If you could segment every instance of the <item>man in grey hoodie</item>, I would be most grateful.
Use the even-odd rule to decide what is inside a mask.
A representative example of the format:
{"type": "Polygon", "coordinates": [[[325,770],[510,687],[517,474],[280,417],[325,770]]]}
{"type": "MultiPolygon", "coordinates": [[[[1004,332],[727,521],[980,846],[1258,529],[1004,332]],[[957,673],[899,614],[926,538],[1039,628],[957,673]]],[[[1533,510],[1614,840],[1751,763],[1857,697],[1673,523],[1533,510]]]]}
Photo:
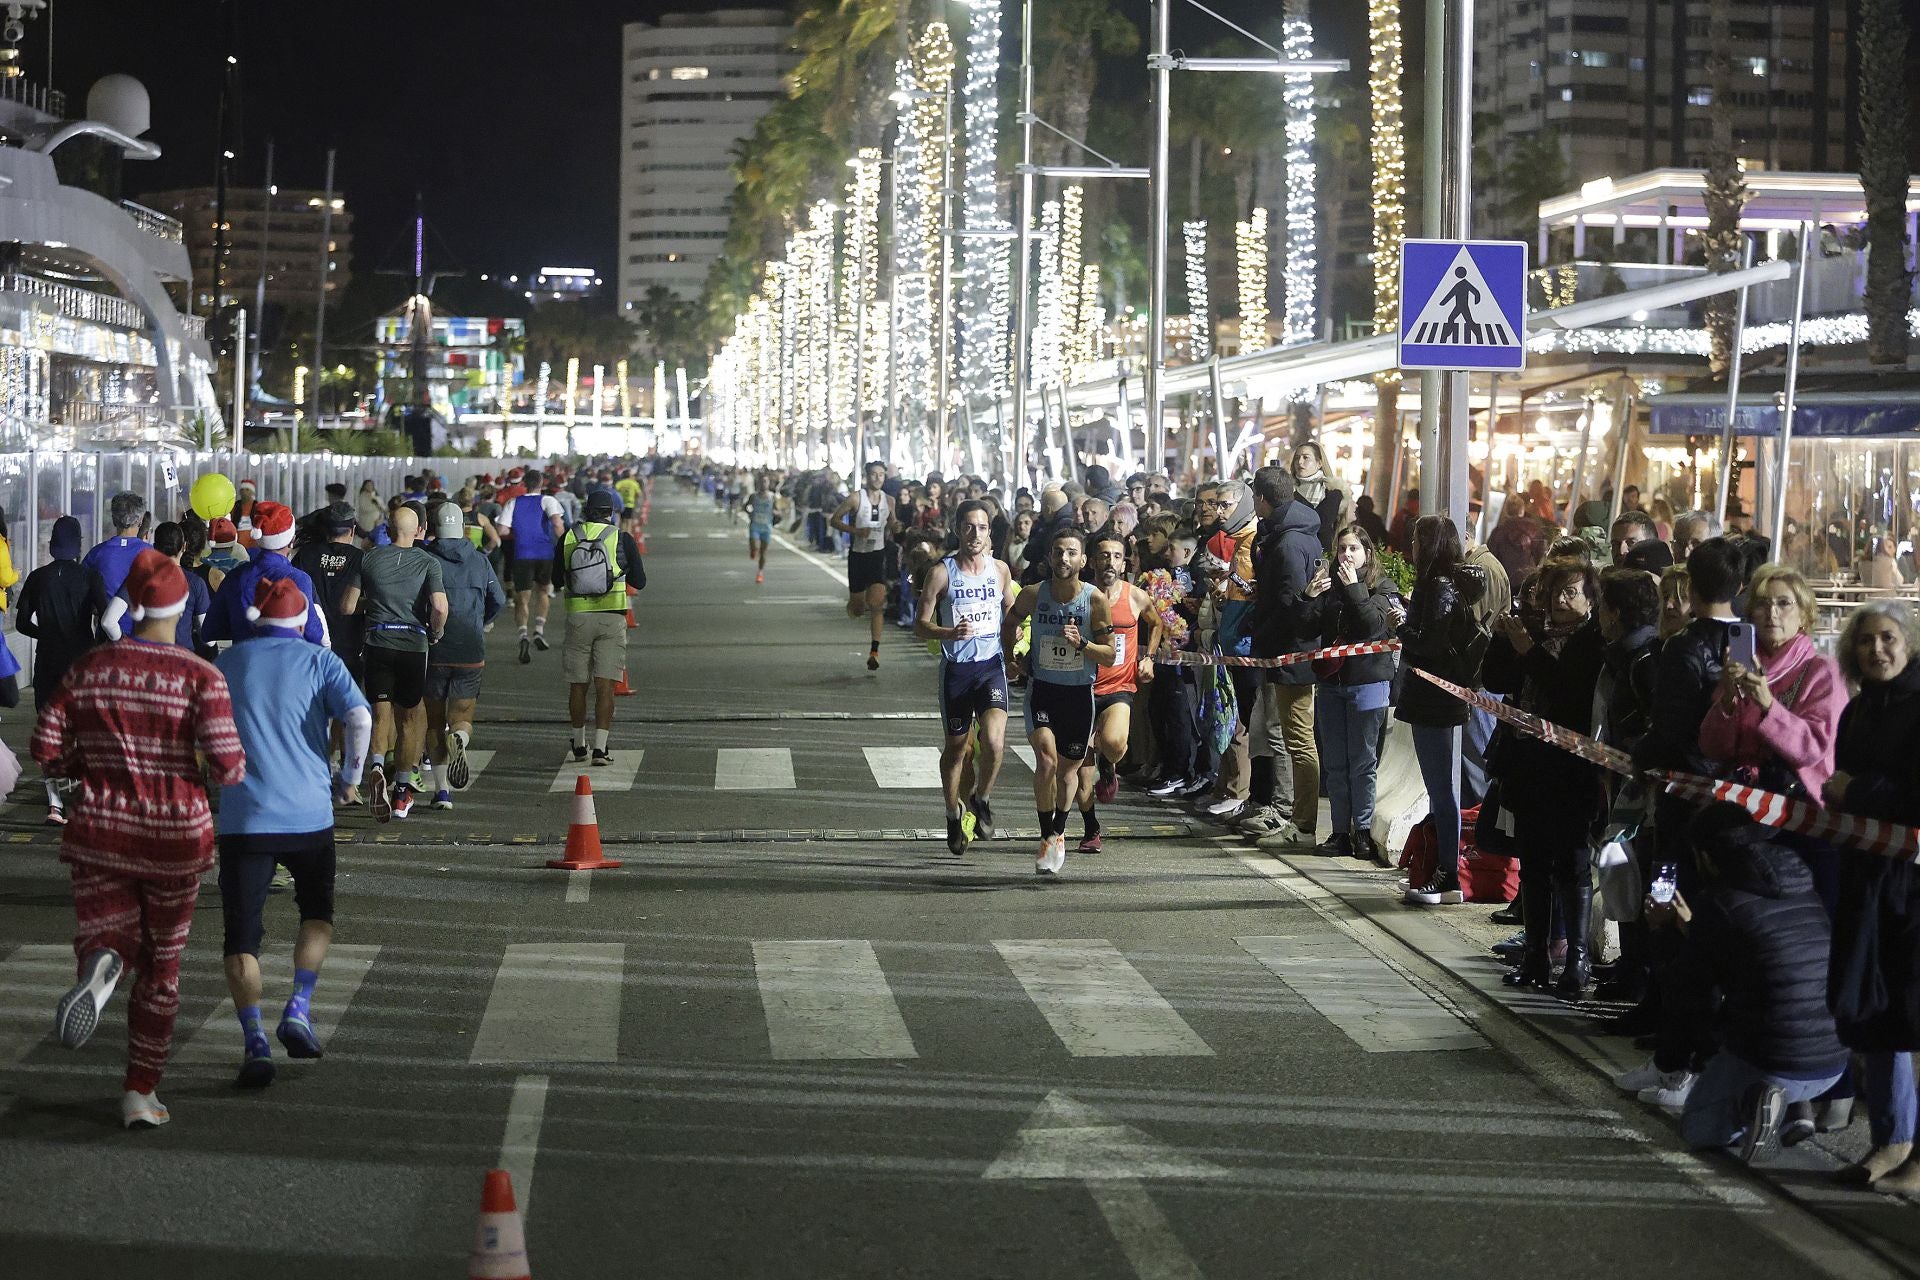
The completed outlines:
{"type": "Polygon", "coordinates": [[[506,605],[506,595],[489,561],[466,536],[463,513],[455,502],[438,505],[434,523],[435,538],[426,549],[440,561],[449,614],[440,640],[429,648],[426,696],[428,730],[427,746],[434,773],[434,809],[452,809],[451,790],[464,790],[472,780],[467,754],[485,662],[485,628],[506,605]]]}

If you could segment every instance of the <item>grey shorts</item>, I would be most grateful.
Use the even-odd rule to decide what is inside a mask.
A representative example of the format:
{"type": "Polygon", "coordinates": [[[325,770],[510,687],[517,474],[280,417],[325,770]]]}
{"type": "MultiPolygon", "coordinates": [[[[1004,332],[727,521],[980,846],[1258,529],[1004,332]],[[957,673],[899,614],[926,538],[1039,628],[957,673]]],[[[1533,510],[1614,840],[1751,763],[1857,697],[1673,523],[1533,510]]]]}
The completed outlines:
{"type": "Polygon", "coordinates": [[[592,679],[618,680],[626,669],[627,630],[624,609],[569,612],[563,648],[563,673],[568,684],[586,684],[592,679]]]}
{"type": "Polygon", "coordinates": [[[453,701],[478,699],[485,667],[430,665],[428,669],[425,695],[427,699],[438,701],[453,701]]]}

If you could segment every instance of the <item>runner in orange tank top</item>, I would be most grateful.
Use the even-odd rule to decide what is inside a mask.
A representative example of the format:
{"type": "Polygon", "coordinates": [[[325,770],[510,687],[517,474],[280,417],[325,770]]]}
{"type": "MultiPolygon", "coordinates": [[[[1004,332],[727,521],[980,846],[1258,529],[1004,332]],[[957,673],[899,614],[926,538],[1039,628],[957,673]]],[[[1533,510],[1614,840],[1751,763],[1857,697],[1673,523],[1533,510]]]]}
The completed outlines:
{"type": "Polygon", "coordinates": [[[1119,783],[1114,768],[1127,752],[1133,699],[1139,683],[1153,680],[1151,654],[1159,643],[1160,621],[1145,591],[1127,579],[1127,543],[1110,529],[1095,537],[1090,557],[1096,588],[1108,599],[1111,610],[1115,651],[1115,662],[1097,668],[1094,686],[1095,724],[1093,747],[1079,772],[1077,800],[1085,829],[1077,853],[1090,854],[1101,852],[1102,840],[1096,804],[1113,800],[1119,783]]]}

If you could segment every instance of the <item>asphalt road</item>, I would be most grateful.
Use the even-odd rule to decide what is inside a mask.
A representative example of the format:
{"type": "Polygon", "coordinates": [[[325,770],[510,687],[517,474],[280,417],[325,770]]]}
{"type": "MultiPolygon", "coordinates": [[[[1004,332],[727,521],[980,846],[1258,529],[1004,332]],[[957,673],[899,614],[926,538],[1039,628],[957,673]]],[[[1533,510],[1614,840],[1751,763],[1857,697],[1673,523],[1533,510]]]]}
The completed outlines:
{"type": "MultiPolygon", "coordinates": [[[[125,1023],[118,999],[92,1043],[70,1054],[46,1039],[53,999],[70,980],[71,907],[52,841],[24,789],[0,819],[0,1271],[7,1277],[460,1277],[485,1169],[513,1171],[536,1277],[1143,1277],[1609,1275],[1868,1277],[1906,1272],[1912,1211],[1884,1196],[1831,1197],[1816,1169],[1766,1179],[1680,1150],[1669,1120],[1617,1095],[1554,1024],[1555,1009],[1496,1004],[1467,933],[1392,905],[1389,874],[1283,862],[1210,839],[1186,812],[1123,789],[1105,854],[1072,860],[1058,883],[1033,876],[1031,841],[1010,837],[949,857],[925,753],[936,745],[930,657],[891,626],[879,673],[865,671],[865,629],[844,617],[834,565],[780,546],[760,587],[743,555],[744,529],[663,483],[656,503],[613,769],[590,770],[603,838],[623,868],[573,877],[541,865],[563,841],[572,800],[558,649],[520,667],[510,624],[496,628],[476,747],[494,752],[455,809],[376,829],[361,812],[343,815],[337,944],[317,997],[326,1059],[289,1065],[264,1094],[232,1090],[239,1038],[219,975],[218,891],[208,884],[187,956],[164,1130],[123,1134],[115,1108],[125,1023]]],[[[293,904],[269,906],[269,1004],[284,997],[293,904]]],[[[1028,766],[1011,761],[997,792],[1003,828],[1032,828],[1028,766]]]]}

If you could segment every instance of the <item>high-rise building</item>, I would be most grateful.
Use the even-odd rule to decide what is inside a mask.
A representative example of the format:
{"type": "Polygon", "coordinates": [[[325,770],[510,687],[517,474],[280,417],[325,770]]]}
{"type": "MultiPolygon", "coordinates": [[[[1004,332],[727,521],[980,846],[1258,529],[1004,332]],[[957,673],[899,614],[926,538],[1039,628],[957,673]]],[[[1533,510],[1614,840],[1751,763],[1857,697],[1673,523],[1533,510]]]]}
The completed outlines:
{"type": "Polygon", "coordinates": [[[792,26],[785,12],[775,9],[737,9],[702,14],[664,15],[655,23],[635,22],[624,27],[618,299],[623,310],[632,308],[652,286],[663,285],[683,300],[698,296],[726,238],[733,148],[784,93],[782,76],[797,60],[791,50],[792,26]]]}
{"type": "MultiPolygon", "coordinates": [[[[311,311],[319,295],[323,227],[326,232],[327,291],[329,299],[337,299],[348,284],[353,218],[341,196],[333,194],[331,220],[323,218],[324,191],[277,187],[272,194],[258,188],[230,187],[227,193],[225,219],[228,225],[221,289],[226,301],[251,306],[262,269],[266,272],[266,300],[280,306],[311,311]]],[[[216,247],[215,187],[203,187],[148,193],[141,201],[181,222],[193,272],[193,308],[203,312],[212,306],[214,252],[216,247]]]]}
{"type": "MultiPolygon", "coordinates": [[[[1504,189],[1507,169],[1527,145],[1547,137],[1558,141],[1568,164],[1566,190],[1593,179],[1667,167],[1702,169],[1711,142],[1708,3],[1697,0],[1480,0],[1476,22],[1475,111],[1493,121],[1486,138],[1496,173],[1475,176],[1482,210],[1490,210],[1519,194],[1504,189]]],[[[1847,74],[1848,0],[1746,0],[1730,5],[1731,119],[1736,151],[1752,167],[1791,171],[1831,171],[1846,168],[1850,86],[1847,74]]]]}

